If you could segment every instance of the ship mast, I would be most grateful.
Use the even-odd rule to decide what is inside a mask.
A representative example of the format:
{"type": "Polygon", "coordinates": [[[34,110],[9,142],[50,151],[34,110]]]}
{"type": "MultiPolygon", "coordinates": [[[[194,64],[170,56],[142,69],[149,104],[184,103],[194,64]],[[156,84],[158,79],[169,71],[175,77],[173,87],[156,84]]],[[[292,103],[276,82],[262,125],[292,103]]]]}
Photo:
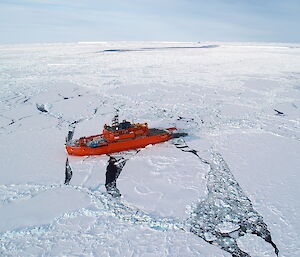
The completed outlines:
{"type": "Polygon", "coordinates": [[[118,111],[119,111],[117,108],[116,113],[113,119],[112,120],[112,126],[114,127],[118,127],[119,125],[119,118],[118,111]]]}

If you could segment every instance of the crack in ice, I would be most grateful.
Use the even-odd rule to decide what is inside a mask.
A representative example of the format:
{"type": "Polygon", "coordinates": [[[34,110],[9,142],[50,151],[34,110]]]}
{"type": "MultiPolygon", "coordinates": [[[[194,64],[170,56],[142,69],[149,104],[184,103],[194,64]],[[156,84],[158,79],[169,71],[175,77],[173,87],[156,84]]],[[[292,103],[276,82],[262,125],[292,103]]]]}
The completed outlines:
{"type": "Polygon", "coordinates": [[[278,256],[279,250],[272,240],[271,234],[263,220],[263,217],[254,209],[250,199],[246,196],[231,172],[227,164],[221,155],[216,152],[212,152],[212,161],[210,162],[200,157],[195,149],[190,149],[183,139],[179,139],[173,144],[182,151],[192,153],[198,157],[200,161],[210,166],[207,185],[208,193],[207,198],[199,202],[191,212],[188,222],[190,225],[190,231],[211,244],[216,244],[222,249],[232,254],[233,257],[249,257],[250,255],[239,248],[236,239],[243,236],[248,233],[254,234],[260,237],[272,245],[277,256],[278,256]],[[230,227],[227,231],[221,227],[230,227]]]}

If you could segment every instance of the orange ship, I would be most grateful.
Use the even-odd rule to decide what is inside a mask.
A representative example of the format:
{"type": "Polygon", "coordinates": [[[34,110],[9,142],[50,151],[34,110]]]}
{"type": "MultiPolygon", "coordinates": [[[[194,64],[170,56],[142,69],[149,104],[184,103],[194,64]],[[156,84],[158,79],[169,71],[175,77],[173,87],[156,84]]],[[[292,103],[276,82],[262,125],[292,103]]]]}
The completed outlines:
{"type": "Polygon", "coordinates": [[[104,125],[103,133],[101,134],[88,137],[82,137],[76,140],[70,140],[66,142],[66,149],[68,154],[73,155],[79,156],[90,155],[98,155],[107,154],[141,148],[145,147],[151,144],[155,144],[169,140],[173,137],[173,132],[177,128],[159,129],[149,129],[147,123],[139,124],[132,124],[125,120],[119,124],[118,120],[118,116],[116,115],[113,120],[112,126],[104,125]]]}

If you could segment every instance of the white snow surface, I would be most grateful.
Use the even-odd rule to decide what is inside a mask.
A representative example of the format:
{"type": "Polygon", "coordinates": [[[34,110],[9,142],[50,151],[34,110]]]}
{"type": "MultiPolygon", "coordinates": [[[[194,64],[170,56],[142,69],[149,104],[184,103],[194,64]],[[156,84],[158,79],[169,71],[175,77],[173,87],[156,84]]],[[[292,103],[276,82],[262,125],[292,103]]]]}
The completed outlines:
{"type": "MultiPolygon", "coordinates": [[[[160,42],[85,42],[65,44],[0,45],[0,168],[0,256],[122,256],[126,257],[179,256],[228,257],[232,255],[215,244],[210,244],[189,230],[186,223],[197,204],[217,196],[208,193],[210,186],[208,182],[210,167],[194,155],[181,151],[171,141],[147,147],[128,160],[117,181],[117,185],[122,195],[120,199],[114,199],[107,194],[104,185],[108,156],[69,157],[73,175],[69,185],[64,185],[66,153],[64,148],[65,138],[72,122],[77,121],[74,138],[100,133],[105,123],[109,124],[117,108],[121,119],[137,122],[148,122],[150,127],[165,128],[175,126],[181,131],[189,133],[185,140],[189,147],[198,151],[198,155],[211,163],[215,152],[225,160],[231,173],[245,195],[262,218],[279,250],[279,256],[300,257],[300,174],[300,44],[276,44],[160,42]],[[275,110],[284,113],[279,115],[275,110]]],[[[237,238],[237,245],[252,257],[276,256],[273,247],[261,238],[251,233],[237,238]]],[[[225,219],[214,228],[223,233],[229,233],[240,226],[225,219]]],[[[223,200],[214,198],[215,203],[227,208],[223,200]]],[[[203,236],[208,240],[214,240],[212,234],[206,232],[203,236]]]]}

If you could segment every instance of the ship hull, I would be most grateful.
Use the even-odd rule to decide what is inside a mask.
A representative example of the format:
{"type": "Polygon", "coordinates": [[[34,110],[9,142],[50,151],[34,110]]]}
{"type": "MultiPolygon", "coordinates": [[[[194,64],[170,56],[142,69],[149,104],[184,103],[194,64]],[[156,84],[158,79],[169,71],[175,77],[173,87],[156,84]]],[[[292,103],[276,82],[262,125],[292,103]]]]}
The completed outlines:
{"type": "Polygon", "coordinates": [[[164,133],[164,134],[149,136],[119,141],[111,142],[106,145],[94,148],[85,146],[70,146],[66,145],[66,149],[69,155],[83,156],[88,155],[99,155],[108,154],[135,149],[142,148],[146,147],[147,145],[160,143],[168,140],[172,138],[174,134],[168,133],[164,133]]]}

